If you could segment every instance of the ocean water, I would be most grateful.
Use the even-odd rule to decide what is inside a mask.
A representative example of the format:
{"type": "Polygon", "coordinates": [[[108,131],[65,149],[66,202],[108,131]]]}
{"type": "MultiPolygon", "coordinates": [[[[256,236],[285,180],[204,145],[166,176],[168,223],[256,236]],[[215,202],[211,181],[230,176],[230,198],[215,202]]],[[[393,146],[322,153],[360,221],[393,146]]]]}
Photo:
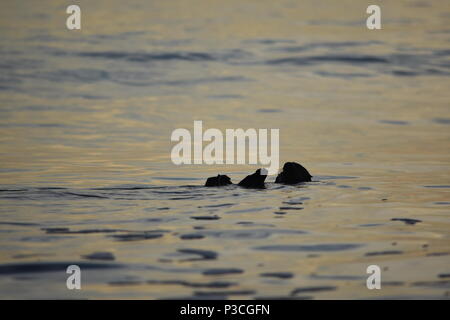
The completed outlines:
{"type": "Polygon", "coordinates": [[[82,30],[70,31],[65,27],[67,1],[1,1],[0,12],[0,298],[133,299],[265,299],[345,299],[446,298],[450,297],[450,90],[450,4],[444,1],[382,1],[382,30],[368,31],[365,25],[367,3],[351,1],[133,1],[78,1],[82,11],[82,30]],[[235,186],[203,188],[206,178],[220,173],[229,175],[234,183],[258,169],[258,165],[173,165],[170,156],[172,131],[182,127],[192,131],[194,120],[202,120],[205,128],[280,128],[280,162],[297,161],[313,174],[313,182],[292,186],[274,185],[275,175],[267,178],[266,190],[249,190],[235,186]],[[73,264],[81,266],[81,290],[66,289],[66,267],[73,264]],[[367,266],[380,266],[382,290],[367,290],[367,266]]]}

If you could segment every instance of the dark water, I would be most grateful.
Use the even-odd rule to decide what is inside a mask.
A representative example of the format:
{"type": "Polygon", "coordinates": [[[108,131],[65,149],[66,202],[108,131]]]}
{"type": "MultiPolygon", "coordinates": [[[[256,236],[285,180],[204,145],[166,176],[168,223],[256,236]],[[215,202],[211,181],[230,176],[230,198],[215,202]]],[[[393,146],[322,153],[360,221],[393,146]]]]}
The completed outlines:
{"type": "MultiPolygon", "coordinates": [[[[362,290],[365,286],[365,265],[380,264],[387,270],[405,265],[415,266],[418,261],[432,269],[440,265],[441,274],[436,274],[425,283],[403,276],[401,281],[387,281],[382,285],[385,291],[402,292],[408,296],[418,292],[421,296],[438,297],[450,284],[445,280],[446,262],[450,251],[442,246],[430,244],[431,240],[407,240],[414,234],[423,237],[433,226],[432,222],[403,218],[389,218],[396,215],[391,213],[373,215],[360,213],[350,219],[348,215],[336,215],[336,208],[319,209],[331,204],[341,203],[342,209],[351,207],[340,202],[340,181],[349,184],[350,191],[356,189],[358,177],[328,177],[316,177],[314,182],[296,186],[282,186],[268,183],[266,190],[249,190],[234,186],[219,188],[205,188],[198,184],[177,186],[129,185],[95,188],[8,187],[0,189],[2,249],[6,262],[0,265],[1,286],[9,293],[4,297],[71,297],[200,298],[252,298],[309,299],[317,297],[351,297],[349,290],[362,290]],[[65,289],[65,269],[73,263],[81,267],[83,288],[78,294],[65,289]],[[324,200],[324,194],[334,194],[337,198],[324,200]],[[35,288],[36,292],[30,295],[29,287],[35,288]]],[[[351,192],[354,197],[368,199],[371,188],[351,192]]],[[[366,206],[379,206],[387,201],[375,199],[366,206]]]]}

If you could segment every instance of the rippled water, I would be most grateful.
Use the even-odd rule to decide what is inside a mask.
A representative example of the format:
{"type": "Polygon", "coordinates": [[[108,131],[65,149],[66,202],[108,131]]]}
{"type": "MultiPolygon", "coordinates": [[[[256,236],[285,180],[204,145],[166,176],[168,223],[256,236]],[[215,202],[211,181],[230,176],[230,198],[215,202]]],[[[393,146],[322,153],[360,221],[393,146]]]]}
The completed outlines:
{"type": "Polygon", "coordinates": [[[39,7],[24,0],[0,3],[0,298],[284,298],[448,298],[450,294],[449,192],[450,184],[449,78],[450,72],[450,6],[444,1],[399,1],[382,4],[382,31],[369,31],[365,28],[366,4],[352,1],[279,1],[219,2],[79,1],[82,11],[82,31],[68,31],[65,27],[65,1],[41,1],[39,7]],[[193,120],[202,120],[205,128],[280,128],[280,161],[298,161],[313,174],[313,182],[295,186],[277,186],[269,176],[266,190],[249,190],[236,187],[203,188],[206,177],[227,173],[235,183],[258,168],[250,165],[212,166],[175,166],[170,159],[170,133],[177,128],[193,129],[193,120]],[[72,263],[82,267],[82,290],[67,290],[65,268],[72,263]],[[382,290],[368,290],[366,268],[374,263],[382,269],[382,290]]]}

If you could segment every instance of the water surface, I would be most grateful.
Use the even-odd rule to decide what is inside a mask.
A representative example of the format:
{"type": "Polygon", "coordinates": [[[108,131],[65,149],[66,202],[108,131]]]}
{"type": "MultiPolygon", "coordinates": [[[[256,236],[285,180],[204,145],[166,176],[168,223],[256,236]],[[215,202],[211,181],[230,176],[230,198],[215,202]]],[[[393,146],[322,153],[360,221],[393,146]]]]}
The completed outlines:
{"type": "Polygon", "coordinates": [[[449,85],[450,65],[449,28],[450,6],[443,1],[400,1],[382,4],[382,31],[369,31],[365,28],[366,4],[352,1],[280,1],[172,2],[116,1],[82,1],[82,31],[68,31],[65,27],[65,1],[41,1],[39,7],[24,1],[0,3],[0,298],[190,298],[294,299],[327,298],[448,298],[450,290],[449,195],[450,176],[449,85]],[[277,186],[269,176],[266,190],[253,191],[235,187],[203,188],[204,179],[217,173],[228,174],[235,183],[258,167],[247,165],[219,166],[175,166],[170,159],[170,133],[177,128],[193,129],[193,120],[202,120],[205,128],[280,128],[280,161],[299,161],[314,175],[313,182],[295,186],[277,186]],[[66,266],[76,264],[82,268],[82,291],[66,290],[66,266]],[[382,268],[382,290],[366,289],[366,268],[373,263],[382,268]]]}

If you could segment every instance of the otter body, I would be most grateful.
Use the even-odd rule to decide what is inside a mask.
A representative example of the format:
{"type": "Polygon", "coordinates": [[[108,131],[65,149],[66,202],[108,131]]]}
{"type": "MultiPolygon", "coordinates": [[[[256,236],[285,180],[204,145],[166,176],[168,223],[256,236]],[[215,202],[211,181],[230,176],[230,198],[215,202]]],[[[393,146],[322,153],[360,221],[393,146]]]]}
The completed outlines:
{"type": "MultiPolygon", "coordinates": [[[[281,171],[276,178],[275,183],[286,184],[295,184],[305,182],[310,182],[312,177],[308,171],[303,166],[298,163],[294,162],[286,162],[283,167],[282,173],[281,171]]],[[[265,188],[265,180],[267,176],[267,169],[259,169],[254,173],[247,176],[237,184],[242,187],[249,188],[261,189],[265,188]]],[[[215,177],[211,177],[206,180],[205,186],[209,187],[216,186],[224,186],[232,184],[231,180],[228,176],[219,174],[215,177]]]]}
{"type": "Polygon", "coordinates": [[[301,165],[295,162],[286,162],[283,167],[283,171],[276,177],[275,183],[291,184],[295,184],[303,182],[310,182],[312,177],[308,171],[301,165]]]}

